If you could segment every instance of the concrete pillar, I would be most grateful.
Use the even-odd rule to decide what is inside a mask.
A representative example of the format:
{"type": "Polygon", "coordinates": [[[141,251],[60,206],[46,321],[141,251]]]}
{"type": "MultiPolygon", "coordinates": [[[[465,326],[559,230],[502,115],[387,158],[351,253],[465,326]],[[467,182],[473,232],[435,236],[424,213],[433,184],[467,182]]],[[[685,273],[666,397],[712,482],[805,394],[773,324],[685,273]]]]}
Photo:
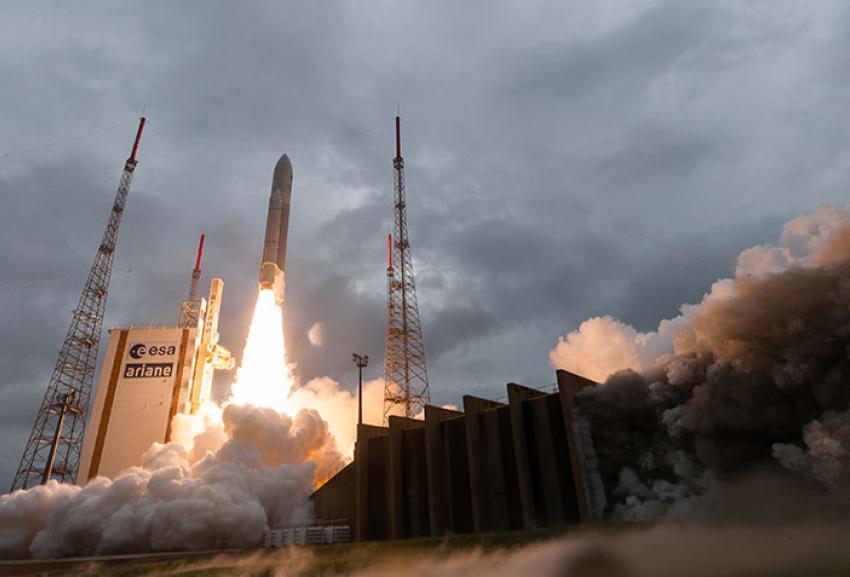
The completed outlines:
{"type": "Polygon", "coordinates": [[[524,406],[524,401],[546,395],[542,392],[513,383],[509,383],[507,387],[517,474],[522,507],[523,525],[527,528],[535,528],[541,526],[539,506],[535,499],[532,480],[532,472],[529,461],[529,445],[526,433],[526,427],[534,424],[526,422],[524,406]]]}
{"type": "Polygon", "coordinates": [[[404,490],[404,537],[425,537],[430,535],[427,470],[425,446],[425,430],[423,421],[417,420],[415,426],[402,431],[402,460],[403,475],[402,479],[404,490]]]}
{"type": "Polygon", "coordinates": [[[487,513],[485,516],[489,521],[488,531],[505,531],[523,528],[522,506],[519,496],[519,487],[517,478],[515,453],[513,445],[509,406],[501,406],[484,411],[481,415],[481,421],[484,425],[483,444],[485,451],[482,456],[486,476],[485,480],[487,513]]]}
{"type": "Polygon", "coordinates": [[[388,470],[389,523],[390,539],[401,539],[407,536],[405,530],[405,515],[410,521],[410,516],[414,514],[407,502],[411,491],[415,492],[417,489],[408,485],[409,475],[405,475],[404,464],[406,455],[404,450],[403,433],[406,429],[423,426],[423,422],[412,419],[398,416],[389,416],[389,457],[388,470]]]}
{"type": "MultiPolygon", "coordinates": [[[[498,407],[483,411],[479,416],[479,422],[481,426],[481,457],[483,477],[482,481],[482,518],[486,520],[483,526],[483,531],[501,531],[508,530],[510,526],[508,506],[508,489],[505,485],[505,470],[508,465],[515,470],[514,462],[506,463],[504,459],[502,441],[500,437],[500,413],[504,409],[509,428],[509,411],[507,407],[498,407]]],[[[512,444],[509,434],[505,441],[512,444]]]]}
{"type": "Polygon", "coordinates": [[[569,450],[571,467],[578,504],[579,516],[582,523],[590,520],[589,509],[584,480],[584,475],[578,453],[574,427],[575,394],[584,387],[598,384],[578,375],[562,370],[557,370],[556,375],[569,450]]]}
{"type": "Polygon", "coordinates": [[[357,436],[354,453],[355,473],[355,502],[356,516],[354,530],[354,538],[358,541],[364,541],[370,538],[369,514],[370,510],[370,489],[374,489],[369,472],[369,439],[387,435],[389,429],[370,425],[358,424],[357,429],[357,436]]]}
{"type": "Polygon", "coordinates": [[[447,470],[445,457],[446,453],[443,440],[443,424],[447,419],[462,417],[463,413],[433,406],[425,405],[425,452],[427,476],[430,536],[442,536],[448,533],[450,511],[449,506],[451,494],[447,476],[458,473],[447,470]]]}
{"type": "Polygon", "coordinates": [[[329,480],[315,491],[310,497],[313,507],[314,518],[327,520],[338,519],[344,519],[346,524],[353,528],[356,522],[356,465],[352,461],[338,472],[329,480]]]}
{"type": "Polygon", "coordinates": [[[482,454],[482,432],[481,415],[482,411],[504,405],[493,401],[465,395],[463,400],[469,469],[470,485],[470,493],[475,533],[488,530],[490,525],[485,502],[486,482],[485,464],[482,454]]]}
{"type": "Polygon", "coordinates": [[[533,424],[535,432],[536,450],[538,457],[539,475],[543,491],[545,507],[545,524],[549,526],[562,525],[566,523],[564,504],[565,496],[573,494],[574,486],[562,486],[559,470],[562,464],[558,462],[555,446],[555,439],[548,408],[548,395],[528,402],[530,411],[533,416],[533,424]]]}
{"type": "Polygon", "coordinates": [[[466,416],[460,416],[443,422],[442,427],[444,480],[445,484],[447,509],[447,528],[450,533],[472,533],[474,529],[469,468],[468,448],[466,433],[466,416]]]}

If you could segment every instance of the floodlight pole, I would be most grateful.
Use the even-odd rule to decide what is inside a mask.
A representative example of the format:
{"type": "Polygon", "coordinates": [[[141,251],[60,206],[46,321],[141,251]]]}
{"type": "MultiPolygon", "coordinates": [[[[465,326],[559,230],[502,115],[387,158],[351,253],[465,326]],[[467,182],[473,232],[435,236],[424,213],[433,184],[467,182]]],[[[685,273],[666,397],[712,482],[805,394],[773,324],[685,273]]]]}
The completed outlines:
{"type": "Polygon", "coordinates": [[[363,425],[362,412],[363,408],[362,377],[362,369],[368,365],[368,355],[360,355],[353,352],[352,359],[358,368],[358,425],[363,425]]]}

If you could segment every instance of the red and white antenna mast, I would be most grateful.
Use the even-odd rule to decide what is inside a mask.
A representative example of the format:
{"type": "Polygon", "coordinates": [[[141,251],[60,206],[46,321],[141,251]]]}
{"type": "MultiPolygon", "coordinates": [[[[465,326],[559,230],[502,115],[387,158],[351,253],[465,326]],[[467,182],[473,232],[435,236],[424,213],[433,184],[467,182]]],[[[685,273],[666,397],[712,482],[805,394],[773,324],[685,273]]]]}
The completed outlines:
{"type": "Polygon", "coordinates": [[[426,366],[425,353],[414,280],[413,265],[407,226],[404,164],[401,152],[400,116],[395,116],[395,123],[394,194],[394,234],[390,235],[387,276],[387,329],[385,355],[384,421],[396,406],[402,406],[402,416],[411,417],[423,410],[425,405],[430,403],[430,394],[426,366]]]}
{"type": "Polygon", "coordinates": [[[200,267],[202,258],[205,239],[205,234],[202,233],[200,237],[195,267],[192,273],[192,280],[190,286],[189,299],[194,299],[197,295],[198,284],[201,274],[201,269],[200,267]]]}
{"type": "Polygon", "coordinates": [[[12,490],[23,489],[54,479],[61,482],[74,482],[77,476],[106,305],[114,254],[120,225],[137,161],[136,157],[146,119],[141,117],[130,155],[125,163],[109,216],[107,225],[81,294],[30,435],[12,485],[12,490]]]}
{"type": "Polygon", "coordinates": [[[193,328],[198,326],[202,312],[202,299],[197,296],[198,290],[198,286],[201,275],[201,263],[206,235],[202,233],[200,237],[195,264],[192,274],[188,298],[181,303],[178,325],[185,328],[193,328]]]}

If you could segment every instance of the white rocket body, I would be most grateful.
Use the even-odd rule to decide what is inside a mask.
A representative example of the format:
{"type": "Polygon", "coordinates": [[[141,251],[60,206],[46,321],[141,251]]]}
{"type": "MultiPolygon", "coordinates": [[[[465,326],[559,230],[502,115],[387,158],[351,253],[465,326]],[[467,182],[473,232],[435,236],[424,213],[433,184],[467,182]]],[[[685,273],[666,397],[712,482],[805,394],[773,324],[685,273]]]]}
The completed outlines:
{"type": "Polygon", "coordinates": [[[266,227],[263,255],[259,275],[260,289],[273,289],[277,304],[282,304],[284,300],[285,284],[285,266],[288,228],[293,176],[292,166],[288,157],[285,153],[277,163],[274,170],[266,227]]]}

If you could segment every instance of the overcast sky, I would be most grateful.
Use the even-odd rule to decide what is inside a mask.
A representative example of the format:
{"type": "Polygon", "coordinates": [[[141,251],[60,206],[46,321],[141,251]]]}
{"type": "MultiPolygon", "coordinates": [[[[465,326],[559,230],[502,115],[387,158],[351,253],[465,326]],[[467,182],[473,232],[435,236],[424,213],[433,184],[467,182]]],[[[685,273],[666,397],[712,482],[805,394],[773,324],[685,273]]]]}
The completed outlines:
{"type": "Polygon", "coordinates": [[[204,288],[212,274],[224,278],[222,342],[240,355],[255,297],[266,207],[274,163],[283,151],[291,156],[295,174],[289,240],[286,329],[290,356],[302,380],[327,375],[352,386],[356,374],[350,352],[369,353],[368,379],[382,375],[385,310],[385,240],[392,221],[392,118],[401,103],[410,231],[433,401],[456,404],[464,393],[498,398],[509,380],[539,387],[555,381],[546,357],[558,338],[592,315],[613,314],[645,331],[676,313],[680,303],[697,301],[715,279],[731,273],[739,250],[776,239],[785,220],[825,202],[846,203],[850,173],[850,6],[846,2],[628,1],[600,2],[67,2],[1,2],[0,7],[0,441],[0,488],[10,483],[101,234],[141,111],[149,120],[116,254],[106,325],[172,323],[186,292],[198,234],[207,233],[204,288]],[[306,332],[317,321],[324,326],[325,344],[311,345],[306,332]]]}

